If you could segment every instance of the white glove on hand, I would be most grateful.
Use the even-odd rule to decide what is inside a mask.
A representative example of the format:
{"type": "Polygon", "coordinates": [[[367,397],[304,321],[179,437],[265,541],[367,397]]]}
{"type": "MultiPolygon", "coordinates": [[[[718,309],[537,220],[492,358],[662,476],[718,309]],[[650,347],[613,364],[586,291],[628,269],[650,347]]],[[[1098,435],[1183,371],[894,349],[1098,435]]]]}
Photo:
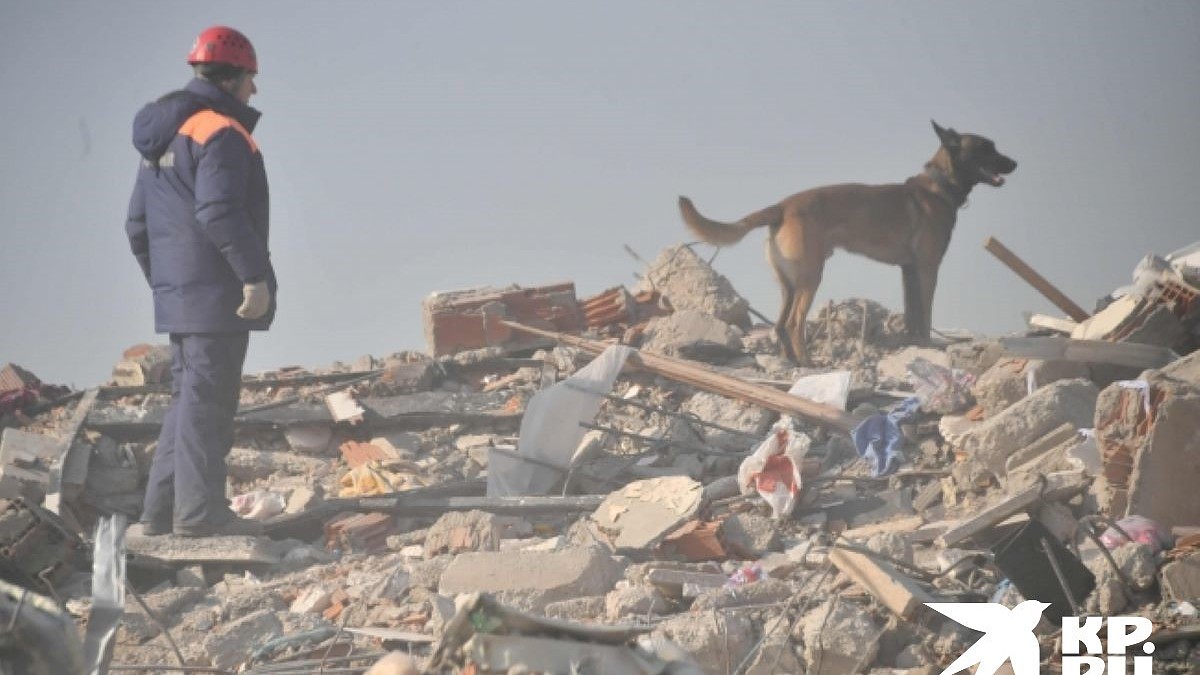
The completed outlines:
{"type": "Polygon", "coordinates": [[[266,314],[270,305],[270,292],[265,281],[243,285],[243,302],[236,312],[239,317],[249,320],[257,320],[266,314]]]}

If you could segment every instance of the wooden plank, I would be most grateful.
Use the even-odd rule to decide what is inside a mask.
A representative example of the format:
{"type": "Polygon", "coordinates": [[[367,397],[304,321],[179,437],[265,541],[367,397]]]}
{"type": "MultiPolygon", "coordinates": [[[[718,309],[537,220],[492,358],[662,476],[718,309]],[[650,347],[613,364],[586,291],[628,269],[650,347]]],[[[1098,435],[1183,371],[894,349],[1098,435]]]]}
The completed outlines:
{"type": "MultiPolygon", "coordinates": [[[[696,364],[681,360],[635,350],[626,361],[626,366],[642,369],[703,390],[739,400],[782,413],[798,417],[832,430],[847,433],[855,426],[855,419],[844,411],[733,377],[715,372],[696,364]]],[[[551,338],[595,355],[604,351],[610,345],[606,343],[504,321],[503,323],[513,329],[551,338]]]]}
{"type": "Polygon", "coordinates": [[[1019,276],[1032,286],[1057,307],[1078,323],[1089,318],[1089,314],[1010,250],[993,237],[988,237],[983,247],[990,252],[1019,276]]]}
{"type": "Polygon", "coordinates": [[[910,578],[902,574],[887,562],[877,560],[859,553],[835,547],[829,554],[829,559],[841,571],[862,587],[894,613],[906,620],[910,619],[923,604],[929,602],[937,602],[935,598],[910,578]]]}
{"type": "Polygon", "coordinates": [[[1059,472],[1047,475],[1045,485],[1038,483],[1006,497],[975,515],[959,521],[953,525],[937,539],[938,545],[944,547],[953,546],[1002,522],[1009,517],[1026,510],[1031,506],[1042,500],[1057,500],[1072,496],[1086,489],[1091,481],[1081,472],[1059,472]]]}
{"type": "Polygon", "coordinates": [[[1110,342],[1102,340],[1080,340],[1063,337],[1002,337],[999,342],[1006,353],[1019,357],[1092,363],[1099,363],[1147,369],[1161,368],[1177,359],[1176,355],[1169,349],[1152,345],[1124,342],[1110,342]]]}

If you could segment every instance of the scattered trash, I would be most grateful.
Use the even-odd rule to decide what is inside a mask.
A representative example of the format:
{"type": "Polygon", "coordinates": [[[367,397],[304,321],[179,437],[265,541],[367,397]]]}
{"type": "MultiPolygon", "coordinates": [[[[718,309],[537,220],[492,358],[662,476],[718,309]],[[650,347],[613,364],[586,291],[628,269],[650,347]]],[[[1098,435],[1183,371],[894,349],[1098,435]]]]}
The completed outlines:
{"type": "Polygon", "coordinates": [[[975,403],[971,391],[976,379],[970,373],[937,365],[921,357],[917,357],[908,364],[910,379],[915,389],[922,410],[939,414],[956,414],[969,408],[975,403]]]}
{"type": "Polygon", "coordinates": [[[1138,515],[1133,515],[1122,518],[1103,532],[1100,536],[1101,543],[1110,550],[1115,549],[1131,541],[1149,546],[1153,555],[1171,547],[1174,539],[1169,532],[1156,522],[1138,515]]]}

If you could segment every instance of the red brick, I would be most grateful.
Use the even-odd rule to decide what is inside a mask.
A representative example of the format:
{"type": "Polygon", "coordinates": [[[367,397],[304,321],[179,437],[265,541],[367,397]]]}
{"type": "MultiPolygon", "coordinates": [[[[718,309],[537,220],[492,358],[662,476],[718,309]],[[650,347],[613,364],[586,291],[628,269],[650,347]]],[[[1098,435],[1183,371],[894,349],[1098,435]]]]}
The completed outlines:
{"type": "Polygon", "coordinates": [[[424,329],[429,349],[434,356],[452,354],[459,351],[494,346],[520,347],[539,343],[539,338],[515,332],[503,325],[500,321],[511,320],[562,332],[577,332],[583,327],[583,318],[575,294],[574,283],[566,283],[523,289],[516,287],[504,289],[483,288],[433,294],[422,303],[424,329]]]}

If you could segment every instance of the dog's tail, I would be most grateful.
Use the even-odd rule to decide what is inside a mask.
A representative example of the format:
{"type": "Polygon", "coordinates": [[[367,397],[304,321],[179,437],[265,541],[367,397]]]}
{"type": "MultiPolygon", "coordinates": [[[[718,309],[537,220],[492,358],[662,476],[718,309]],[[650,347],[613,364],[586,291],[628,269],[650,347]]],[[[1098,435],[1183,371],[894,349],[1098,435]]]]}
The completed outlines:
{"type": "Polygon", "coordinates": [[[751,230],[761,227],[775,226],[782,222],[783,209],[777,204],[751,214],[734,223],[726,223],[710,220],[699,213],[689,198],[682,196],[679,199],[679,205],[683,219],[688,228],[704,242],[718,246],[725,246],[737,243],[751,230]]]}

